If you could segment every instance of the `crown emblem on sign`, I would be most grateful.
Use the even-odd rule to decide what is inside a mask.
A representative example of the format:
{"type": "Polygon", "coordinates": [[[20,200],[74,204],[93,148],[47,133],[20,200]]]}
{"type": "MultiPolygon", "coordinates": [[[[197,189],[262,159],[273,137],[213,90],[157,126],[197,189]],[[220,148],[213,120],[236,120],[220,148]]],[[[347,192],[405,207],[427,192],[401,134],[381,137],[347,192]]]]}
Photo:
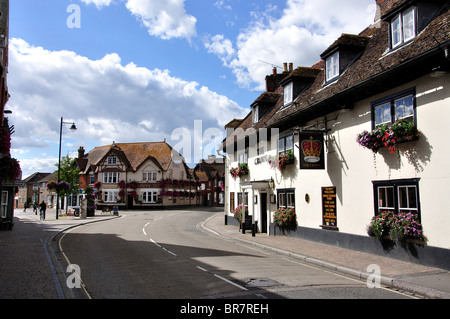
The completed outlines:
{"type": "Polygon", "coordinates": [[[304,155],[304,159],[306,162],[313,163],[319,162],[322,148],[320,141],[316,140],[314,140],[312,136],[311,136],[309,140],[304,140],[302,143],[302,151],[304,155]]]}

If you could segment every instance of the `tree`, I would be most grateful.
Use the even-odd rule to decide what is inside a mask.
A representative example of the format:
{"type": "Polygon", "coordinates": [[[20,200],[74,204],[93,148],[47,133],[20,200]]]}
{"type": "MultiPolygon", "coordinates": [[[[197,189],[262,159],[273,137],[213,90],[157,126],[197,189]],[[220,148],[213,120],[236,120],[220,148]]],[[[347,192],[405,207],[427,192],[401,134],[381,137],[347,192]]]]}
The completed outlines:
{"type": "MultiPolygon", "coordinates": [[[[72,159],[68,156],[66,156],[61,159],[59,177],[60,175],[60,183],[64,183],[64,182],[68,183],[69,187],[59,187],[59,194],[62,199],[63,198],[71,194],[76,194],[78,190],[80,184],[79,179],[79,175],[80,171],[76,164],[76,160],[72,159]]],[[[57,169],[54,176],[58,176],[58,169],[57,169]]],[[[58,163],[54,164],[58,168],[58,163]]]]}

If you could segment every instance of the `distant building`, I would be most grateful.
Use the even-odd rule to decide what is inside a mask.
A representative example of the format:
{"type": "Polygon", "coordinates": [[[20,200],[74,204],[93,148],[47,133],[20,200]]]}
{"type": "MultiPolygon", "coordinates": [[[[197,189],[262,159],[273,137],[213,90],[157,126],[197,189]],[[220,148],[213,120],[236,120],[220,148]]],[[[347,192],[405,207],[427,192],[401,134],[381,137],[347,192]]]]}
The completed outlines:
{"type": "Polygon", "coordinates": [[[122,209],[141,209],[196,205],[198,201],[197,182],[190,173],[183,157],[165,142],[127,143],[114,143],[110,145],[97,147],[85,154],[84,148],[80,147],[78,157],[76,161],[80,171],[80,189],[93,188],[98,209],[118,207],[122,209]]]}
{"type": "Polygon", "coordinates": [[[200,205],[218,207],[224,206],[225,190],[225,165],[224,158],[219,158],[213,155],[210,155],[207,160],[201,160],[195,167],[192,172],[200,183],[201,196],[200,201],[200,205]]]}

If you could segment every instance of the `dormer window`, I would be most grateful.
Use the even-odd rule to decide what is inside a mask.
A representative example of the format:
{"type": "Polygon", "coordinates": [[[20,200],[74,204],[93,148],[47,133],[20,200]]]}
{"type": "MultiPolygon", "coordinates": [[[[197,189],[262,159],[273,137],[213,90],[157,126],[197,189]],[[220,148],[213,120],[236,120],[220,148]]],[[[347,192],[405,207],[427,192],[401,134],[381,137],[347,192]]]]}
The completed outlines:
{"type": "Polygon", "coordinates": [[[410,8],[400,13],[393,17],[390,24],[391,32],[391,43],[393,49],[413,39],[416,35],[415,11],[415,7],[410,7],[410,8]]]}
{"type": "Polygon", "coordinates": [[[284,107],[285,107],[292,103],[293,99],[293,82],[290,82],[284,86],[283,91],[283,96],[284,104],[283,102],[284,107]]]}
{"type": "Polygon", "coordinates": [[[252,118],[253,116],[253,122],[254,124],[258,122],[259,120],[259,106],[257,105],[253,107],[252,118]]]}
{"type": "Polygon", "coordinates": [[[328,82],[338,77],[339,75],[339,52],[337,52],[327,58],[326,61],[326,82],[328,82]]]}

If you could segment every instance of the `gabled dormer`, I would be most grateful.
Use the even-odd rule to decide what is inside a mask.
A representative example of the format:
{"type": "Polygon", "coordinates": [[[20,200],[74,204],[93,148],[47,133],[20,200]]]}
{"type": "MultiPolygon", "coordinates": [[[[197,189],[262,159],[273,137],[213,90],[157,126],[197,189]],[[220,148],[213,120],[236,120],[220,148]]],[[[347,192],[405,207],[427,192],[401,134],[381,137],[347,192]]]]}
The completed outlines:
{"type": "Polygon", "coordinates": [[[369,37],[347,34],[342,34],[336,41],[321,54],[321,58],[325,61],[325,84],[328,84],[338,79],[341,74],[362,55],[369,40],[369,37]]]}
{"type": "Polygon", "coordinates": [[[254,126],[257,123],[275,106],[277,102],[280,97],[280,93],[270,92],[266,92],[262,94],[251,104],[252,112],[252,122],[254,126]]]}
{"type": "Polygon", "coordinates": [[[305,67],[298,67],[289,74],[280,84],[283,88],[283,108],[288,107],[295,99],[298,96],[311,85],[317,76],[321,71],[320,69],[305,67]]]}
{"type": "Polygon", "coordinates": [[[389,23],[389,41],[390,49],[394,50],[414,40],[428,25],[431,21],[439,15],[439,14],[448,4],[448,0],[409,0],[385,1],[377,0],[382,20],[389,23]]]}

